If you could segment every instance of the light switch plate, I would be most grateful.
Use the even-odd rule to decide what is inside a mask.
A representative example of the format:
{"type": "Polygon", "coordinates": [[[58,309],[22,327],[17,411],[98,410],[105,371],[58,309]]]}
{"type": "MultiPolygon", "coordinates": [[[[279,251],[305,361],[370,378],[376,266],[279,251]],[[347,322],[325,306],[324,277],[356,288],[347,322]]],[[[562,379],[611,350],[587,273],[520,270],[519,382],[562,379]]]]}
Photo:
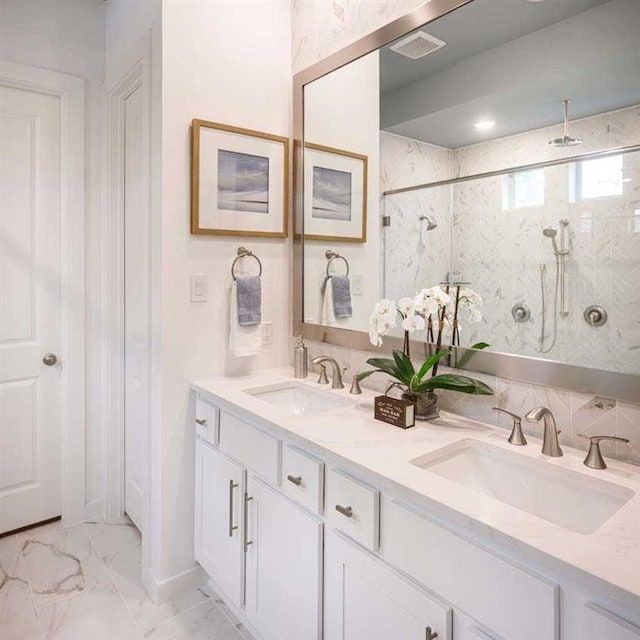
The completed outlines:
{"type": "Polygon", "coordinates": [[[190,298],[191,302],[207,302],[207,282],[205,274],[191,274],[190,279],[190,298]]]}

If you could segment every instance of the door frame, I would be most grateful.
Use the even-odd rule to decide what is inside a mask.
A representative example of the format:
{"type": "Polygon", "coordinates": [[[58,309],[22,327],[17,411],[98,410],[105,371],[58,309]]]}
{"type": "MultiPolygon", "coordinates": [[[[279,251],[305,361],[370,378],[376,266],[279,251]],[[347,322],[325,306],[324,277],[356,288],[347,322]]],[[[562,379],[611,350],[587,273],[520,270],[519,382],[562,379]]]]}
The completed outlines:
{"type": "MultiPolygon", "coordinates": [[[[103,220],[103,275],[102,310],[107,329],[104,342],[104,372],[103,417],[105,490],[103,516],[108,519],[121,518],[125,512],[125,380],[124,352],[125,348],[125,274],[124,253],[125,209],[124,205],[125,191],[124,173],[125,151],[125,101],[134,91],[141,88],[143,92],[143,163],[142,171],[146,185],[145,194],[145,209],[150,212],[150,128],[151,118],[150,71],[151,43],[149,35],[116,66],[111,78],[107,78],[105,100],[107,113],[106,176],[106,199],[103,220]]],[[[149,529],[150,509],[150,496],[146,495],[143,507],[142,526],[143,542],[149,529]]],[[[150,477],[151,455],[149,450],[147,489],[150,493],[150,477]]],[[[150,442],[150,424],[148,434],[150,442]]]]}
{"type": "Polygon", "coordinates": [[[60,101],[60,181],[61,315],[61,407],[62,521],[65,526],[75,524],[95,515],[95,505],[87,504],[86,433],[86,393],[85,370],[86,347],[85,324],[85,213],[87,205],[85,198],[85,83],[84,78],[0,59],[0,82],[3,86],[32,91],[58,97],[60,101]]]}

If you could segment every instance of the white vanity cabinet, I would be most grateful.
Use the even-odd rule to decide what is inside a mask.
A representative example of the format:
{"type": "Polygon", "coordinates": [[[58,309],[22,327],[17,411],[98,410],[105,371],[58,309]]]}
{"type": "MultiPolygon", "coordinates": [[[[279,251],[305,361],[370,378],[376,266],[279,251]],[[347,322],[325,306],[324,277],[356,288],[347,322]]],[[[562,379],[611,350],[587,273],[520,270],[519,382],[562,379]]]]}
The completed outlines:
{"type": "Polygon", "coordinates": [[[242,524],[242,503],[244,492],[244,469],[199,437],[196,441],[195,470],[195,534],[194,539],[196,559],[237,607],[241,605],[243,593],[242,569],[243,565],[242,524]]]}
{"type": "Polygon", "coordinates": [[[322,523],[315,517],[305,512],[258,478],[250,475],[247,482],[246,565],[246,615],[252,626],[259,630],[265,639],[298,640],[321,640],[322,568],[322,523]]]}
{"type": "Polygon", "coordinates": [[[389,485],[348,458],[336,456],[299,436],[291,436],[260,417],[219,406],[206,395],[196,405],[195,556],[223,598],[259,640],[640,640],[640,612],[631,597],[617,605],[607,586],[570,576],[526,559],[520,549],[486,539],[478,540],[473,526],[455,525],[441,512],[389,485]]]}
{"type": "Polygon", "coordinates": [[[436,598],[402,576],[365,550],[346,540],[339,534],[331,532],[325,536],[325,640],[422,640],[429,639],[452,640],[451,609],[436,598]]]}

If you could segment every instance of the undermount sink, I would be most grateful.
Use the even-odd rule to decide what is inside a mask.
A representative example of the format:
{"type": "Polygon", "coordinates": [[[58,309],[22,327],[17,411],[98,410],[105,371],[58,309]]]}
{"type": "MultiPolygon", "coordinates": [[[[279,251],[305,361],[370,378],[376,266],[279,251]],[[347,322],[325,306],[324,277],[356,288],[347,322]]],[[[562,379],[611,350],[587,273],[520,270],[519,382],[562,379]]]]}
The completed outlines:
{"type": "Polygon", "coordinates": [[[336,393],[313,388],[303,383],[291,382],[286,382],[278,384],[243,390],[244,392],[265,402],[277,406],[294,415],[306,415],[319,413],[340,407],[352,405],[353,401],[336,393]]]}
{"type": "Polygon", "coordinates": [[[411,460],[412,464],[475,491],[575,532],[586,534],[596,531],[636,494],[633,490],[571,470],[471,439],[464,439],[429,454],[411,460]]]}

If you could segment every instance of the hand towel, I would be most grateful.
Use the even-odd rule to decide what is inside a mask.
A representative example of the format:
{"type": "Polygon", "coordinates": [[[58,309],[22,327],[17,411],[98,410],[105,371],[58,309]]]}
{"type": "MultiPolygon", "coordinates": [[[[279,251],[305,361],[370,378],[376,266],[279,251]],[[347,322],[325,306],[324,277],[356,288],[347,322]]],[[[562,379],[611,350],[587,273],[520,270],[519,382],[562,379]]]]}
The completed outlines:
{"type": "Polygon", "coordinates": [[[334,313],[333,296],[333,289],[330,283],[330,277],[326,277],[324,281],[321,290],[322,299],[321,306],[321,324],[325,326],[335,326],[336,320],[334,313]]]}
{"type": "Polygon", "coordinates": [[[348,276],[339,276],[335,275],[330,278],[330,284],[332,289],[333,305],[334,314],[336,319],[347,319],[352,317],[352,304],[350,286],[350,280],[348,276]]]}
{"type": "Polygon", "coordinates": [[[230,299],[230,320],[229,347],[234,356],[239,357],[243,357],[252,356],[260,353],[262,346],[262,333],[261,324],[256,324],[248,326],[242,326],[239,324],[237,284],[234,280],[232,283],[230,299]]]}
{"type": "Polygon", "coordinates": [[[238,316],[237,320],[240,326],[253,326],[261,323],[261,278],[258,276],[250,276],[246,277],[238,277],[236,281],[238,316]]]}

